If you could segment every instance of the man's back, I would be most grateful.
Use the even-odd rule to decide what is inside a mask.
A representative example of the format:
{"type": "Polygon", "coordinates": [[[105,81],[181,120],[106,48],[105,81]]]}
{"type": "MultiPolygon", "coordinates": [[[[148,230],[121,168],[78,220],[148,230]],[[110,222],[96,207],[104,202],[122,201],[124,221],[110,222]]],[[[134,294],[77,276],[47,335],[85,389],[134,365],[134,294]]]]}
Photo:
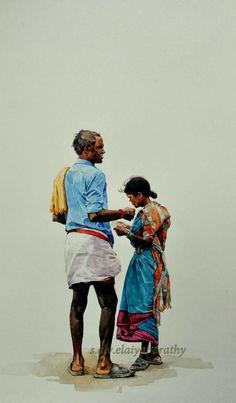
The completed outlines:
{"type": "Polygon", "coordinates": [[[113,242],[113,236],[109,222],[93,222],[88,218],[88,214],[108,208],[108,204],[106,188],[106,179],[104,173],[94,166],[90,161],[82,159],[78,159],[68,171],[65,180],[65,185],[68,209],[66,224],[66,231],[79,228],[89,228],[101,231],[113,242]]]}

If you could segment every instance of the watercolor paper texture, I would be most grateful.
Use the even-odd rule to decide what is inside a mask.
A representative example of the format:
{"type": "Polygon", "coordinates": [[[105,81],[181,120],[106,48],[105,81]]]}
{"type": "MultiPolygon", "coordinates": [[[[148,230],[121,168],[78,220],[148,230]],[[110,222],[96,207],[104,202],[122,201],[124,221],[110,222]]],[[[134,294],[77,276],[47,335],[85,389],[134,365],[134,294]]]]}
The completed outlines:
{"type": "MultiPolygon", "coordinates": [[[[235,395],[233,376],[235,372],[235,214],[235,70],[236,5],[234,1],[157,0],[45,1],[2,1],[0,5],[1,50],[1,266],[0,400],[4,403],[76,402],[84,398],[89,402],[125,402],[134,399],[139,403],[155,396],[167,403],[178,402],[232,402],[235,395]],[[160,338],[164,363],[162,368],[153,368],[127,381],[100,381],[88,376],[83,379],[73,379],[65,371],[71,355],[68,315],[71,296],[66,284],[63,255],[65,234],[61,225],[51,222],[48,210],[53,178],[62,167],[73,164],[76,157],[71,146],[74,133],[82,128],[100,131],[103,135],[106,152],[101,168],[107,177],[110,208],[121,208],[129,205],[126,196],[117,190],[130,175],[138,174],[147,177],[162,203],[167,206],[173,217],[166,248],[167,261],[172,283],[172,310],[163,314],[160,338]]],[[[91,288],[85,319],[84,347],[89,372],[95,364],[98,345],[99,309],[94,292],[91,288]]],[[[126,239],[116,238],[116,250],[122,262],[122,272],[115,281],[119,298],[125,273],[132,251],[126,239]]],[[[136,345],[124,344],[114,339],[112,356],[116,362],[129,365],[133,362],[136,345]]]]}

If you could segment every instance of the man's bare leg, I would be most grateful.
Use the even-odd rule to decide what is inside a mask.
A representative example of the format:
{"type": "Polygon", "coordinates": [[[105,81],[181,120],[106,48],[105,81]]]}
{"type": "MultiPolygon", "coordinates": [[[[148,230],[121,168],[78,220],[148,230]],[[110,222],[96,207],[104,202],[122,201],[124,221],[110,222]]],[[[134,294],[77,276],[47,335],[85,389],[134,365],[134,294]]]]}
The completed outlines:
{"type": "Polygon", "coordinates": [[[114,287],[114,283],[94,283],[94,286],[101,309],[100,323],[99,325],[100,347],[98,361],[96,372],[102,375],[106,375],[110,372],[112,365],[110,358],[110,352],[115,322],[115,315],[117,303],[117,296],[114,287]]]}
{"type": "Polygon", "coordinates": [[[70,325],[71,333],[73,348],[73,359],[71,365],[71,371],[79,371],[83,370],[84,366],[84,359],[82,353],[83,326],[83,317],[87,304],[87,299],[89,288],[89,283],[79,283],[73,286],[73,297],[71,305],[70,316],[70,325]]]}

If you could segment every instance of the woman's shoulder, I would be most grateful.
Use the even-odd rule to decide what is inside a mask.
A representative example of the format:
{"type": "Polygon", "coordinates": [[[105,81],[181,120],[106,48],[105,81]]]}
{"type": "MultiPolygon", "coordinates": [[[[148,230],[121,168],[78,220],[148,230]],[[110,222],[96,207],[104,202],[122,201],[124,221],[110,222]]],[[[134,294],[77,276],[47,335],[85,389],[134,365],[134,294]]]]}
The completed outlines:
{"type": "Polygon", "coordinates": [[[163,219],[169,218],[170,216],[170,214],[167,208],[161,204],[155,201],[152,201],[145,206],[144,206],[143,210],[146,215],[146,213],[151,214],[155,214],[157,213],[161,215],[163,219]]]}

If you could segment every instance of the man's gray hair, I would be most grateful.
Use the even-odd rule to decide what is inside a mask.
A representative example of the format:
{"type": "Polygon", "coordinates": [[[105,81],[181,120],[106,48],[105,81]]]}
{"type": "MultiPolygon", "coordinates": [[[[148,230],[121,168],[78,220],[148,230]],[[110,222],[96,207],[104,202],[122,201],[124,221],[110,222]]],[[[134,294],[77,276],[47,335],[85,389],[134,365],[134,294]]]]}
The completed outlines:
{"type": "Polygon", "coordinates": [[[74,148],[75,152],[79,155],[81,155],[85,148],[89,146],[94,146],[96,141],[96,137],[101,137],[101,135],[96,132],[88,130],[84,130],[82,129],[76,134],[72,145],[74,148]]]}

